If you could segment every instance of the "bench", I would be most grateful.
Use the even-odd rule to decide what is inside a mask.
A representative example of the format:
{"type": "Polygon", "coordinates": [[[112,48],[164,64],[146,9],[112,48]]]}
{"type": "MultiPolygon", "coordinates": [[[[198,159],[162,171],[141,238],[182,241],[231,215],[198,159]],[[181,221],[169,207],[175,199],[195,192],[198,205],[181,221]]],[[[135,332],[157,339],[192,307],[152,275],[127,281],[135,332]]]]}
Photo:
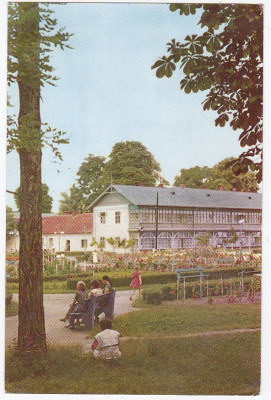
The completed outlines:
{"type": "Polygon", "coordinates": [[[100,313],[104,312],[106,319],[110,320],[114,320],[114,314],[115,296],[116,292],[114,288],[110,293],[99,296],[93,296],[85,301],[87,308],[85,312],[77,313],[70,313],[70,316],[72,316],[76,319],[81,319],[84,326],[85,330],[90,330],[94,328],[95,311],[99,311],[100,313]]]}

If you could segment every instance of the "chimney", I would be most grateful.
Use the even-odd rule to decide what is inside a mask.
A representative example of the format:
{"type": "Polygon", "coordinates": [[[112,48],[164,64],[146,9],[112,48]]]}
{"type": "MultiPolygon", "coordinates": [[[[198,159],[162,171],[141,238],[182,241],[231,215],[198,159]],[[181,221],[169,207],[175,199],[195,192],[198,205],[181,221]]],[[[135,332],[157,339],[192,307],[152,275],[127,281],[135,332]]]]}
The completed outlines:
{"type": "Polygon", "coordinates": [[[219,190],[222,191],[224,191],[224,186],[220,186],[219,190]]]}
{"type": "Polygon", "coordinates": [[[206,188],[202,185],[201,184],[200,189],[204,189],[206,188]]]}
{"type": "Polygon", "coordinates": [[[186,187],[185,184],[180,184],[180,188],[185,188],[186,187]]]}
{"type": "Polygon", "coordinates": [[[76,216],[77,214],[77,212],[76,211],[72,211],[72,216],[76,216]]]}
{"type": "Polygon", "coordinates": [[[161,182],[158,186],[159,188],[163,188],[163,184],[161,182]]]}
{"type": "Polygon", "coordinates": [[[145,187],[145,183],[140,183],[140,187],[145,187]]]}
{"type": "Polygon", "coordinates": [[[238,192],[237,191],[236,187],[232,187],[232,191],[234,192],[238,192]]]}

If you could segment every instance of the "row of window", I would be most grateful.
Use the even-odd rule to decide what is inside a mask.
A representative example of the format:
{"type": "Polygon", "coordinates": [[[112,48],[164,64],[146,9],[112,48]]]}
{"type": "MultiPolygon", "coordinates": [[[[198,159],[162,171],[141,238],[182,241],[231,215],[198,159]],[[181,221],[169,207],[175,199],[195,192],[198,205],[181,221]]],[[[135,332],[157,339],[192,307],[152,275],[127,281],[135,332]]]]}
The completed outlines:
{"type": "MultiPolygon", "coordinates": [[[[86,249],[88,244],[88,243],[87,239],[81,239],[81,248],[86,249]]],[[[54,247],[54,238],[51,238],[50,236],[49,240],[48,245],[49,243],[49,249],[55,248],[54,247]]],[[[65,251],[70,251],[70,240],[66,240],[65,243],[65,251]]],[[[42,238],[42,244],[44,248],[44,238],[42,238]]],[[[60,243],[57,244],[60,246],[60,243]]],[[[59,249],[58,249],[59,251],[61,250],[59,249]]]]}
{"type": "MultiPolygon", "coordinates": [[[[99,217],[100,215],[100,222],[101,224],[105,224],[106,222],[107,213],[105,212],[100,212],[99,217]]],[[[116,224],[120,224],[121,220],[121,213],[118,211],[116,211],[115,214],[115,222],[116,224]]]]}
{"type": "MultiPolygon", "coordinates": [[[[159,234],[157,240],[157,246],[159,249],[178,248],[187,248],[192,247],[196,245],[196,241],[192,234],[181,237],[177,234],[166,232],[162,232],[164,233],[159,234]]],[[[239,247],[241,242],[243,246],[259,246],[261,242],[260,236],[261,236],[260,232],[247,232],[247,235],[242,235],[236,243],[230,244],[234,247],[239,247]]],[[[155,248],[156,242],[155,234],[151,232],[146,232],[140,237],[138,245],[140,246],[140,249],[149,250],[155,248]]],[[[226,237],[232,234],[229,232],[218,232],[210,237],[210,242],[213,245],[223,245],[223,237],[226,237]]]]}
{"type": "MultiPolygon", "coordinates": [[[[245,223],[254,224],[262,224],[262,217],[260,213],[252,212],[247,212],[243,213],[237,212],[226,211],[188,210],[187,211],[175,209],[164,209],[162,208],[158,210],[158,222],[163,223],[195,224],[200,223],[227,224],[245,223]]],[[[140,210],[139,219],[141,223],[156,223],[156,208],[146,208],[140,210]]],[[[135,214],[131,214],[130,217],[130,222],[135,222],[135,214]],[[133,221],[131,221],[132,217],[133,221]]]]}

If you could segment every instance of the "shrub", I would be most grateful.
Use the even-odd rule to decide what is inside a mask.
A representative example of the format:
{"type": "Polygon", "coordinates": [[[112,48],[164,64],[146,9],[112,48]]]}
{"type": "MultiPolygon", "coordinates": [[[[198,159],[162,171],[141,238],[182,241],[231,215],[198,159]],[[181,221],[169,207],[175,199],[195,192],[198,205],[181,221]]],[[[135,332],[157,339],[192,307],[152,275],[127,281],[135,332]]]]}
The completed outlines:
{"type": "Polygon", "coordinates": [[[158,289],[151,289],[147,290],[143,290],[143,297],[147,304],[152,304],[157,305],[161,304],[162,300],[162,291],[158,289]]]}

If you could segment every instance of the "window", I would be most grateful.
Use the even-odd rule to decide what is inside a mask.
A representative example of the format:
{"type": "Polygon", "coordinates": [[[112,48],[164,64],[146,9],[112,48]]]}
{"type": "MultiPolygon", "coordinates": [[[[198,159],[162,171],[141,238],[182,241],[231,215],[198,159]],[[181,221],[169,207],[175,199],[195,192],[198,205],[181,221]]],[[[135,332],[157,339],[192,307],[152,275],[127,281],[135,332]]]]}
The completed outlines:
{"type": "Polygon", "coordinates": [[[86,250],[87,246],[87,239],[82,239],[81,242],[81,248],[85,248],[86,250]]]}
{"type": "Polygon", "coordinates": [[[120,223],[120,217],[121,213],[118,211],[116,211],[115,214],[115,221],[116,225],[118,223],[120,223]]]}
{"type": "Polygon", "coordinates": [[[65,249],[65,251],[70,251],[70,240],[66,240],[65,249]]]}
{"type": "Polygon", "coordinates": [[[105,237],[100,237],[100,242],[104,242],[105,244],[105,237]]]}
{"type": "Polygon", "coordinates": [[[49,238],[49,248],[52,248],[54,245],[53,238],[49,238]]]}
{"type": "Polygon", "coordinates": [[[100,220],[101,224],[105,224],[106,220],[106,213],[105,212],[101,212],[100,215],[100,220]]]}
{"type": "Polygon", "coordinates": [[[120,237],[115,237],[115,245],[118,246],[119,246],[120,241],[120,237]]]}

